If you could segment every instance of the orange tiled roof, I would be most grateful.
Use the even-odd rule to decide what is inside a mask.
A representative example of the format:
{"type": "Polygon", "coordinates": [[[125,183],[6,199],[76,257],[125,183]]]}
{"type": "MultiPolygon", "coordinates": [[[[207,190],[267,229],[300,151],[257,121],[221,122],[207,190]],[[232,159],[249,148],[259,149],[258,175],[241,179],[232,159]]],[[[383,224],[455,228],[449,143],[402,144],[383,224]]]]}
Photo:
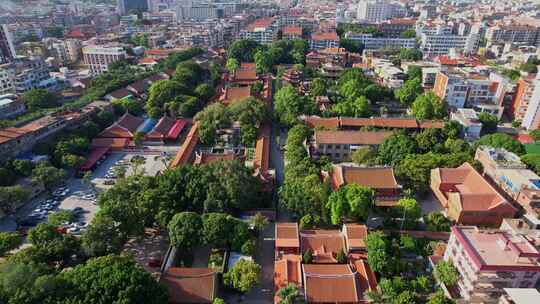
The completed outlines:
{"type": "Polygon", "coordinates": [[[301,36],[302,34],[302,28],[298,26],[284,26],[282,30],[283,35],[297,35],[301,36]]]}
{"type": "Polygon", "coordinates": [[[293,247],[297,248],[300,247],[299,235],[298,224],[296,223],[276,223],[276,236],[275,247],[293,247]]]}
{"type": "Polygon", "coordinates": [[[344,230],[347,242],[348,248],[366,248],[365,239],[367,236],[368,231],[366,225],[354,224],[344,224],[345,228],[344,230]]]}
{"type": "Polygon", "coordinates": [[[311,40],[320,41],[339,41],[339,38],[336,32],[320,32],[316,33],[313,33],[311,36],[311,40]]]}
{"type": "Polygon", "coordinates": [[[361,293],[356,274],[351,269],[349,265],[343,264],[330,265],[304,264],[303,266],[305,282],[305,292],[308,303],[358,303],[361,298],[361,293]]]}
{"type": "Polygon", "coordinates": [[[216,293],[217,274],[213,269],[205,268],[185,268],[173,267],[168,269],[161,277],[159,281],[167,287],[169,296],[169,303],[173,304],[180,303],[212,303],[213,300],[216,293]]]}
{"type": "Polygon", "coordinates": [[[229,105],[236,101],[239,101],[249,97],[251,97],[251,89],[248,85],[244,87],[231,87],[225,88],[224,94],[223,94],[221,102],[226,105],[229,105]]]}
{"type": "Polygon", "coordinates": [[[198,138],[197,123],[194,123],[189,132],[184,142],[177,153],[175,158],[171,164],[171,167],[174,168],[180,165],[187,164],[198,142],[198,138]]]}
{"type": "Polygon", "coordinates": [[[313,252],[314,262],[317,263],[336,263],[335,257],[338,251],[345,249],[343,234],[338,230],[302,230],[300,233],[300,238],[301,252],[304,252],[309,249],[313,252]]]}
{"type": "Polygon", "coordinates": [[[283,287],[284,287],[291,283],[298,286],[302,286],[302,277],[301,264],[302,258],[298,255],[283,255],[280,260],[275,262],[274,271],[274,286],[276,291],[283,287]]]}
{"type": "Polygon", "coordinates": [[[332,172],[332,181],[333,187],[338,188],[346,184],[355,184],[368,187],[375,189],[400,189],[401,187],[396,180],[393,172],[393,168],[389,167],[372,167],[372,168],[344,166],[345,165],[334,165],[332,172]]]}

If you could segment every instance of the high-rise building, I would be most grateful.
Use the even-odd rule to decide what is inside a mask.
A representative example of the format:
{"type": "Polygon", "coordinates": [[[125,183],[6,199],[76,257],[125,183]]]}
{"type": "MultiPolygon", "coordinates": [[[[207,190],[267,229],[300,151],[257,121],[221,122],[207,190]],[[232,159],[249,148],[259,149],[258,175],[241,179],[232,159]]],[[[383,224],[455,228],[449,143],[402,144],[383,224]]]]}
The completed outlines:
{"type": "Polygon", "coordinates": [[[0,64],[11,62],[15,57],[15,48],[14,48],[12,39],[11,35],[8,30],[8,27],[5,25],[0,25],[0,64]]]}
{"type": "Polygon", "coordinates": [[[375,23],[380,22],[397,17],[403,17],[406,15],[406,11],[404,7],[399,4],[391,2],[387,0],[362,0],[358,3],[357,12],[357,19],[361,21],[366,22],[375,23]]]}
{"type": "Polygon", "coordinates": [[[132,11],[144,12],[149,10],[148,0],[118,0],[118,4],[117,6],[118,12],[120,15],[124,15],[132,11]]]}

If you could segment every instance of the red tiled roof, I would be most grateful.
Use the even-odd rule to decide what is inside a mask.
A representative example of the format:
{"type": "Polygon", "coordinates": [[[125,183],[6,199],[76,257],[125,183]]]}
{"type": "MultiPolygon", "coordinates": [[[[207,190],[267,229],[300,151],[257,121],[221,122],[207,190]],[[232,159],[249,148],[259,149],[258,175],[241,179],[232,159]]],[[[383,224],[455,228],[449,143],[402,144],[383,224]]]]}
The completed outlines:
{"type": "Polygon", "coordinates": [[[352,248],[366,248],[365,239],[367,236],[368,231],[366,225],[354,224],[344,224],[344,231],[346,238],[347,244],[349,249],[352,248]]]}
{"type": "Polygon", "coordinates": [[[184,142],[180,148],[174,160],[172,161],[171,166],[173,168],[182,165],[187,164],[199,140],[197,128],[198,128],[197,123],[194,123],[189,132],[184,142]]]}
{"type": "Polygon", "coordinates": [[[162,140],[165,138],[169,131],[176,122],[174,119],[167,116],[163,116],[154,127],[151,131],[146,134],[145,139],[148,140],[162,140]]]}
{"type": "Polygon", "coordinates": [[[334,165],[332,172],[332,184],[334,188],[338,188],[346,184],[355,184],[371,188],[375,190],[380,189],[401,189],[401,186],[397,182],[393,172],[393,168],[389,167],[355,167],[339,165],[334,165]]]}
{"type": "Polygon", "coordinates": [[[313,259],[315,263],[336,263],[335,255],[341,250],[345,251],[345,247],[343,234],[338,230],[302,230],[300,233],[301,252],[305,252],[309,248],[313,253],[313,259]]]}
{"type": "Polygon", "coordinates": [[[263,28],[265,29],[271,26],[274,21],[274,18],[272,17],[264,17],[259,19],[258,19],[253,22],[247,26],[247,31],[255,31],[256,29],[263,28]]]}
{"type": "Polygon", "coordinates": [[[275,247],[293,247],[297,248],[300,247],[299,234],[298,227],[297,223],[276,223],[276,234],[275,247]]]}
{"type": "Polygon", "coordinates": [[[283,35],[297,35],[301,36],[302,34],[302,27],[296,26],[284,26],[282,30],[283,35]]]}
{"type": "Polygon", "coordinates": [[[206,164],[219,161],[231,161],[235,159],[236,158],[234,153],[232,152],[220,154],[216,153],[208,153],[202,152],[204,153],[197,153],[194,163],[195,165],[199,165],[206,164]]]}
{"type": "Polygon", "coordinates": [[[378,145],[393,134],[392,132],[382,132],[360,131],[338,131],[316,130],[315,133],[315,142],[318,144],[345,144],[368,145],[378,145]]]}
{"type": "Polygon", "coordinates": [[[179,136],[182,131],[186,125],[187,125],[188,121],[184,119],[177,119],[167,133],[166,138],[170,140],[176,140],[179,136]]]}
{"type": "Polygon", "coordinates": [[[123,88],[116,90],[108,94],[111,96],[116,99],[121,99],[132,95],[132,93],[128,90],[124,88],[123,88]]]}
{"type": "Polygon", "coordinates": [[[302,286],[302,277],[301,264],[302,258],[298,255],[283,255],[280,260],[275,262],[274,271],[274,286],[276,291],[285,286],[292,283],[298,286],[302,286]]]}
{"type": "Polygon", "coordinates": [[[251,89],[248,85],[244,87],[231,87],[225,88],[225,91],[221,99],[221,102],[226,105],[229,105],[235,102],[235,101],[239,101],[249,97],[251,97],[251,89]]]}
{"type": "Polygon", "coordinates": [[[98,148],[92,149],[85,162],[80,168],[80,170],[85,171],[91,170],[91,169],[97,162],[102,157],[108,152],[110,148],[106,147],[102,148],[98,148]]]}
{"type": "Polygon", "coordinates": [[[350,266],[345,264],[329,265],[303,264],[304,276],[305,292],[308,303],[358,303],[361,298],[361,291],[359,287],[356,274],[351,270],[350,266]]]}
{"type": "Polygon", "coordinates": [[[212,303],[213,300],[217,291],[217,274],[213,269],[205,268],[181,268],[173,267],[168,269],[166,273],[161,276],[160,281],[162,283],[167,287],[169,296],[169,303],[173,304],[180,303],[212,303]]]}
{"type": "Polygon", "coordinates": [[[337,129],[339,126],[339,118],[335,117],[329,118],[323,118],[316,116],[309,116],[304,119],[304,120],[308,126],[312,128],[323,127],[330,129],[337,129]]]}
{"type": "Polygon", "coordinates": [[[130,114],[126,113],[116,122],[112,125],[105,129],[100,135],[100,137],[117,138],[132,138],[138,127],[144,122],[144,118],[137,117],[130,114]]]}
{"type": "Polygon", "coordinates": [[[254,169],[259,170],[266,173],[269,169],[270,147],[270,126],[266,124],[260,127],[258,136],[255,147],[254,160],[254,169]]]}
{"type": "Polygon", "coordinates": [[[339,38],[336,32],[320,32],[316,33],[313,33],[311,36],[311,40],[320,41],[339,41],[339,38]]]}

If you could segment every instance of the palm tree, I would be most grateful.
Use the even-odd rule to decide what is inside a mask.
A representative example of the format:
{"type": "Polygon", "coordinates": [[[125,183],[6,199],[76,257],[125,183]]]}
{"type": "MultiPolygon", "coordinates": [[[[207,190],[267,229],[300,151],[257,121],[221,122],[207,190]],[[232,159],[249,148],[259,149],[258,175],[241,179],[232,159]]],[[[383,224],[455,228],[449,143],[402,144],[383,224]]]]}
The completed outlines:
{"type": "Polygon", "coordinates": [[[305,302],[303,296],[300,292],[298,288],[295,284],[289,283],[288,285],[280,289],[277,294],[280,299],[279,304],[304,304],[305,302]]]}

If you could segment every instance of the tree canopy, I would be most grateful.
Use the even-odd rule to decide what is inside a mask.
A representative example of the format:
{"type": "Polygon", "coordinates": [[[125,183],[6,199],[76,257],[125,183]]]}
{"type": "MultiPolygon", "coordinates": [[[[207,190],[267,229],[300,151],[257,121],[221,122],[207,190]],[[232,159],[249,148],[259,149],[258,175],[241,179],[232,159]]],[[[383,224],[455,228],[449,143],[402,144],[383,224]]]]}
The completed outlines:
{"type": "Polygon", "coordinates": [[[245,293],[252,288],[257,286],[260,284],[261,266],[252,261],[241,259],[227,272],[223,276],[223,281],[225,286],[235,289],[243,293],[245,293]]]}

